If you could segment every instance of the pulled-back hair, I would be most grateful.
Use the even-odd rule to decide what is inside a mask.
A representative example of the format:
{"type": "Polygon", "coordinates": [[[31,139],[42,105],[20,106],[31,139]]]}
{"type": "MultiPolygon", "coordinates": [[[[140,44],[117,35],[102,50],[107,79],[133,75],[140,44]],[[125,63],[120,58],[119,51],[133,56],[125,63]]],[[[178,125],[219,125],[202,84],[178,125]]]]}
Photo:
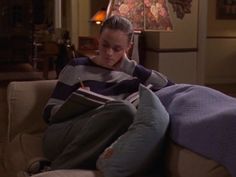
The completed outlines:
{"type": "Polygon", "coordinates": [[[100,35],[104,30],[104,29],[108,28],[114,30],[119,30],[127,34],[128,38],[128,42],[132,42],[131,41],[133,34],[133,27],[130,21],[127,19],[123,17],[114,15],[115,16],[112,16],[106,19],[103,24],[100,30],[100,35]]]}

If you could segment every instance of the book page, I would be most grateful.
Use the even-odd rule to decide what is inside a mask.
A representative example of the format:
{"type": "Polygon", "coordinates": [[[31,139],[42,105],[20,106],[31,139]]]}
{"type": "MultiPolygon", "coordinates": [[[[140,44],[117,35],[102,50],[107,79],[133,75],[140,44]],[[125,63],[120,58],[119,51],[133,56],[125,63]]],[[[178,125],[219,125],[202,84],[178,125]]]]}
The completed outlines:
{"type": "Polygon", "coordinates": [[[124,99],[132,103],[139,98],[139,93],[137,92],[135,92],[131,94],[124,99]]]}
{"type": "MultiPolygon", "coordinates": [[[[130,102],[135,106],[137,107],[139,102],[139,95],[140,97],[139,92],[138,90],[137,92],[135,92],[126,97],[125,100],[129,101],[130,102]]],[[[145,87],[150,88],[152,87],[152,84],[150,84],[145,87]]]]}
{"type": "Polygon", "coordinates": [[[75,93],[84,95],[85,96],[91,99],[101,101],[103,102],[112,101],[115,99],[113,98],[108,96],[102,95],[86,89],[84,89],[80,87],[80,88],[75,91],[75,93]]]}
{"type": "Polygon", "coordinates": [[[76,116],[78,116],[98,107],[104,105],[107,101],[111,101],[115,99],[108,97],[89,91],[87,91],[83,89],[83,90],[76,91],[72,93],[64,103],[59,109],[52,117],[52,122],[61,122],[67,120],[76,116]]]}

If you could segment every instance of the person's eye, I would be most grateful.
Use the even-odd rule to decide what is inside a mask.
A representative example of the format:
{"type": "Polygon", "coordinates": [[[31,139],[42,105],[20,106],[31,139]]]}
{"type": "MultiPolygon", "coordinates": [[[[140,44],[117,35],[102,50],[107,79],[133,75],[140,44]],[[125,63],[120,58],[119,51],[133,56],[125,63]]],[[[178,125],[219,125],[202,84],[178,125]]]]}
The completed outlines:
{"type": "Polygon", "coordinates": [[[123,49],[119,47],[117,47],[112,49],[116,52],[119,52],[123,49]]]}
{"type": "Polygon", "coordinates": [[[106,48],[109,48],[109,45],[105,43],[104,44],[103,42],[102,47],[106,48]]]}

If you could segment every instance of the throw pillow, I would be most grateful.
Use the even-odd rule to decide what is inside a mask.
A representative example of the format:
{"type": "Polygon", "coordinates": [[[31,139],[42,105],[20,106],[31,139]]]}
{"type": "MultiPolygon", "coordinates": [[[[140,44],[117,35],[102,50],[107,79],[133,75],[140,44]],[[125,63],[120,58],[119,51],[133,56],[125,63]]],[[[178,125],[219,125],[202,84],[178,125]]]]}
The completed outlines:
{"type": "Polygon", "coordinates": [[[157,166],[157,161],[160,156],[159,155],[163,154],[162,149],[163,151],[164,138],[167,131],[168,126],[169,122],[169,116],[167,112],[157,96],[149,89],[142,85],[140,85],[139,90],[140,100],[136,116],[133,123],[129,128],[127,132],[117,139],[117,141],[115,142],[102,153],[97,161],[97,168],[102,172],[105,177],[124,177],[139,174],[145,172],[154,162],[157,166]]]}

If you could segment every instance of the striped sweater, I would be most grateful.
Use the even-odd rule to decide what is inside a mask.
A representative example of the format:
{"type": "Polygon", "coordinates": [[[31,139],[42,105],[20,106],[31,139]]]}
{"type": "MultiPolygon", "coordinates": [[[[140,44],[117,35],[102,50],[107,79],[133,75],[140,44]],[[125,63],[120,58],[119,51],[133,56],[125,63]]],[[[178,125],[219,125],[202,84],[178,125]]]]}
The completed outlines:
{"type": "Polygon", "coordinates": [[[98,93],[103,95],[110,96],[116,99],[123,99],[130,94],[138,91],[139,84],[141,83],[145,85],[152,84],[154,89],[156,90],[166,86],[168,81],[165,76],[156,71],[148,69],[142,66],[137,64],[135,61],[127,59],[123,60],[118,70],[112,70],[99,66],[94,63],[87,57],[83,57],[75,59],[70,63],[66,65],[60,74],[55,88],[50,98],[45,106],[43,114],[44,120],[48,123],[51,117],[72,93],[80,87],[81,87],[80,80],[82,81],[85,87],[89,87],[91,91],[98,93]]]}

